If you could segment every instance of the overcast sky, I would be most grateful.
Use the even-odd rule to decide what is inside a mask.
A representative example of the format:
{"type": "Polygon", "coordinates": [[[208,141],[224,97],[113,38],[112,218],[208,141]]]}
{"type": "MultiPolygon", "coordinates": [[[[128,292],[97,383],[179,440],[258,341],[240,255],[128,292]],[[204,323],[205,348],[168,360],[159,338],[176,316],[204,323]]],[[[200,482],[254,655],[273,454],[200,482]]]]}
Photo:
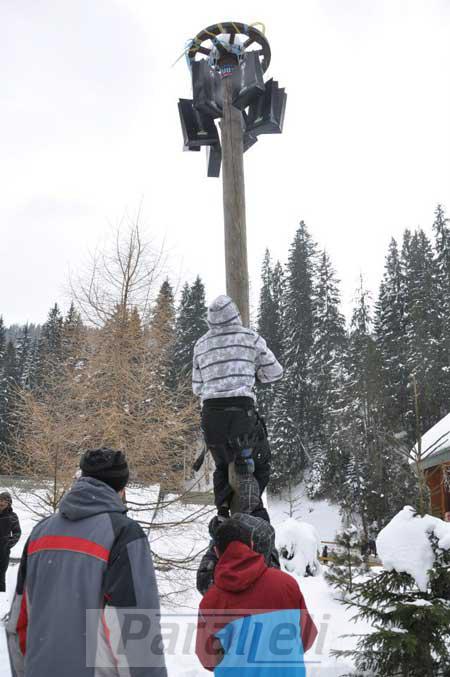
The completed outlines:
{"type": "Polygon", "coordinates": [[[299,221],[304,218],[317,242],[329,252],[341,277],[345,306],[351,302],[360,272],[376,293],[390,236],[400,237],[404,228],[422,226],[430,233],[434,209],[439,201],[450,211],[450,1],[444,0],[314,0],[271,2],[267,0],[228,1],[225,13],[217,3],[140,0],[0,0],[0,253],[0,312],[7,323],[43,320],[55,299],[65,304],[64,291],[70,269],[75,270],[127,213],[132,217],[143,203],[142,222],[154,238],[168,242],[174,279],[193,279],[198,272],[206,283],[209,300],[224,290],[223,235],[221,179],[206,179],[205,154],[183,153],[177,108],[177,97],[190,97],[190,76],[184,60],[172,67],[188,39],[206,26],[221,20],[263,21],[272,49],[270,72],[289,92],[284,134],[264,137],[245,155],[250,275],[255,296],[265,246],[284,261],[299,221]]]}

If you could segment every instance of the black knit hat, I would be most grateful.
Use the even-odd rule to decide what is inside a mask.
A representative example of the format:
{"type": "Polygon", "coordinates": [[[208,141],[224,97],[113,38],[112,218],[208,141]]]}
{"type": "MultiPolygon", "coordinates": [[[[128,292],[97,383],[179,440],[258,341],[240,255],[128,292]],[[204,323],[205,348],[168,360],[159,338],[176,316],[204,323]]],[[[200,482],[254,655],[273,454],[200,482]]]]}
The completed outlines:
{"type": "Polygon", "coordinates": [[[129,470],[127,461],[125,455],[122,451],[112,449],[105,447],[89,450],[87,450],[82,456],[80,460],[80,467],[82,471],[82,476],[87,477],[92,477],[105,483],[117,491],[122,490],[127,484],[129,477],[129,470]]]}

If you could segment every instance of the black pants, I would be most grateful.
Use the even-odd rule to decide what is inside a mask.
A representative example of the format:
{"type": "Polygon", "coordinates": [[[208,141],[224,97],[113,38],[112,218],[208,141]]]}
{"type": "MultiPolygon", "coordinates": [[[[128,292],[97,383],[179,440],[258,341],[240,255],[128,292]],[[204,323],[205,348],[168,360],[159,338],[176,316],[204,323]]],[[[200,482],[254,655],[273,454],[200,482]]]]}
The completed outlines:
{"type": "Polygon", "coordinates": [[[6,592],[6,574],[9,564],[10,554],[10,550],[5,546],[0,546],[0,592],[6,592]]]}
{"type": "Polygon", "coordinates": [[[240,453],[243,449],[252,449],[252,457],[255,465],[254,476],[258,483],[261,495],[266,487],[270,477],[270,469],[271,451],[263,419],[257,414],[252,398],[236,397],[205,400],[202,411],[202,428],[206,444],[212,454],[216,467],[213,478],[215,501],[217,508],[229,502],[234,491],[228,482],[228,464],[236,461],[236,470],[245,465],[240,453]]]}

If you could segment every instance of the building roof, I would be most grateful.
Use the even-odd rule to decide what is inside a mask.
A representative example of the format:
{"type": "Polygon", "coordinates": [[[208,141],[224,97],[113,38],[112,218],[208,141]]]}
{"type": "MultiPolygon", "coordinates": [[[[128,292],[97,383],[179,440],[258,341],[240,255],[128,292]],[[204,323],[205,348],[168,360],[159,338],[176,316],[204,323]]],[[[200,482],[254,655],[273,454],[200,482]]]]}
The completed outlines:
{"type": "MultiPolygon", "coordinates": [[[[450,412],[422,436],[422,466],[425,468],[430,468],[445,462],[450,462],[450,412]]],[[[412,458],[417,449],[416,444],[412,451],[412,458]]]]}

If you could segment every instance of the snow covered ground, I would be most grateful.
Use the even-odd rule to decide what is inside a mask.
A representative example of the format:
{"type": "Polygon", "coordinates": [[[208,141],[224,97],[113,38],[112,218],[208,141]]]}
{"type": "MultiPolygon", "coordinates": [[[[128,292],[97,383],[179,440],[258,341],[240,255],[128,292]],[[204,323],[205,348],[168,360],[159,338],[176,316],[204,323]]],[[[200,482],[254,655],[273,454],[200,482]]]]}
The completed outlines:
{"type": "MultiPolygon", "coordinates": [[[[156,560],[160,590],[163,597],[162,606],[168,622],[177,624],[180,630],[175,642],[172,632],[166,651],[169,677],[200,677],[209,673],[200,667],[194,653],[195,636],[193,632],[200,597],[195,589],[196,560],[179,568],[177,561],[192,558],[208,544],[207,524],[212,514],[210,507],[188,506],[175,502],[162,510],[154,519],[153,511],[143,506],[133,506],[138,510],[131,515],[146,521],[155,520],[159,526],[151,532],[151,549],[161,557],[171,557],[170,569],[164,560],[156,560]],[[172,526],[182,520],[182,525],[172,526]]],[[[339,638],[345,634],[368,631],[365,625],[351,623],[351,614],[333,598],[332,592],[321,574],[315,577],[297,578],[320,634],[313,648],[307,655],[308,664],[307,677],[336,677],[350,671],[352,666],[345,661],[337,661],[329,656],[330,649],[349,648],[353,640],[339,638]]],[[[294,511],[294,518],[312,524],[321,540],[332,540],[340,524],[339,514],[336,508],[325,501],[310,502],[299,489],[294,511]]],[[[32,511],[33,499],[25,493],[23,497],[25,505],[15,501],[14,506],[19,515],[23,532],[20,543],[15,547],[12,555],[18,557],[36,518],[32,511]]],[[[17,575],[17,564],[10,567],[7,577],[7,592],[0,595],[0,616],[4,615],[9,609],[17,575]]],[[[271,499],[269,505],[275,528],[286,521],[291,511],[288,503],[271,499]]],[[[128,499],[143,504],[155,499],[155,489],[136,489],[127,490],[128,499]]],[[[0,631],[0,677],[10,677],[4,634],[0,631]]]]}

